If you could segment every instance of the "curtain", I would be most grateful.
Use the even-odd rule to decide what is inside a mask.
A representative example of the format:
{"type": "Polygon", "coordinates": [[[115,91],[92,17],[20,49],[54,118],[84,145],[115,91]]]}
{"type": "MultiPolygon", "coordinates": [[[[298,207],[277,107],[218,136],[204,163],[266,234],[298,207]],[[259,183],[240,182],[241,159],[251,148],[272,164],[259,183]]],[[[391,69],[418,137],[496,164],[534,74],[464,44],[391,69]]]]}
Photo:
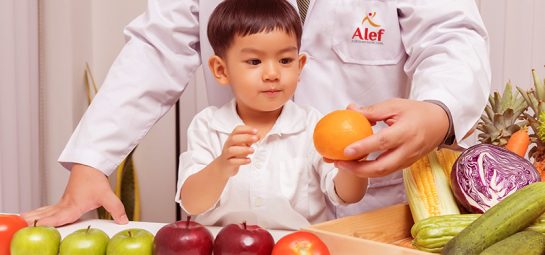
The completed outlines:
{"type": "Polygon", "coordinates": [[[38,69],[38,0],[0,0],[0,7],[0,213],[20,213],[40,206],[42,201],[40,163],[40,119],[38,69]]]}

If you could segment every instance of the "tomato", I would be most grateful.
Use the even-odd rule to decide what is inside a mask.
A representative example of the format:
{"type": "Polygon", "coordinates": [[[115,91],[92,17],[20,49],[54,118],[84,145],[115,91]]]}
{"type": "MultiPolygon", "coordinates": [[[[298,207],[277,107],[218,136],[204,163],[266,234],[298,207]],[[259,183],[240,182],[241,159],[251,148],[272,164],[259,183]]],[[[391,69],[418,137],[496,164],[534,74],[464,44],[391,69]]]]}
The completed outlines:
{"type": "Polygon", "coordinates": [[[9,215],[5,214],[5,215],[0,214],[0,255],[10,255],[10,244],[13,234],[18,230],[27,226],[26,220],[17,215],[9,215]]]}
{"type": "Polygon", "coordinates": [[[331,255],[327,247],[324,242],[319,239],[316,235],[309,232],[300,231],[296,231],[281,238],[275,245],[272,252],[272,255],[331,255]]]}

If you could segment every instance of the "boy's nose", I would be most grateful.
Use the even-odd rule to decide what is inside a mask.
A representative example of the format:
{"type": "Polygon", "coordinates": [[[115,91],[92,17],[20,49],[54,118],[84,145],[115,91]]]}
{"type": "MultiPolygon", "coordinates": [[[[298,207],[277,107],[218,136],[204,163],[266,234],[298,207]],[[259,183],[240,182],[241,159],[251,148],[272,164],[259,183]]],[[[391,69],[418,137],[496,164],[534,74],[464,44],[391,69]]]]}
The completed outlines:
{"type": "Polygon", "coordinates": [[[263,73],[263,80],[278,80],[279,78],[279,71],[277,66],[273,63],[268,63],[265,67],[263,73]]]}

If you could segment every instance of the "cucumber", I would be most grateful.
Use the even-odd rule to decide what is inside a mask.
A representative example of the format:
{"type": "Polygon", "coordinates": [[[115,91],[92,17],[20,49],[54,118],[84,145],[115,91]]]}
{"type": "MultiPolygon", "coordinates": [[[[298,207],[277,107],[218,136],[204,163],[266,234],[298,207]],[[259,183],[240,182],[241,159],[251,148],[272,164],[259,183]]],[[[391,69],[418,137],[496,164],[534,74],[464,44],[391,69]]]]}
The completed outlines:
{"type": "Polygon", "coordinates": [[[458,235],[449,241],[447,243],[442,251],[443,255],[477,255],[490,246],[501,240],[518,232],[534,223],[538,217],[545,212],[545,182],[535,182],[521,189],[510,195],[496,205],[489,209],[466,228],[458,235]]]}
{"type": "Polygon", "coordinates": [[[480,255],[500,255],[504,254],[509,255],[541,255],[545,253],[545,235],[534,231],[521,231],[510,236],[492,245],[484,250],[480,255]]]}

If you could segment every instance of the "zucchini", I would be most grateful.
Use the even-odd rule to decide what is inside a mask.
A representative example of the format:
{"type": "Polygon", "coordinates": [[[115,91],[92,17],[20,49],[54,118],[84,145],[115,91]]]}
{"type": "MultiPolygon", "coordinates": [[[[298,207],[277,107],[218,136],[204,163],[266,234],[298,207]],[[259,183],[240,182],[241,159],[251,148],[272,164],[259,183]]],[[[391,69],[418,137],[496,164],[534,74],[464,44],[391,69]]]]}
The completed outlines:
{"type": "Polygon", "coordinates": [[[509,255],[541,255],[545,253],[545,235],[534,231],[521,231],[510,236],[492,245],[484,250],[480,255],[500,255],[504,254],[509,255]]]}
{"type": "Polygon", "coordinates": [[[515,192],[485,212],[482,216],[478,218],[467,227],[459,234],[449,241],[447,243],[442,251],[442,254],[449,255],[477,255],[490,246],[503,239],[526,228],[536,221],[539,216],[545,212],[545,182],[535,182],[515,192]]]}
{"type": "MultiPolygon", "coordinates": [[[[459,217],[452,217],[452,218],[445,216],[434,216],[442,218],[428,222],[428,219],[434,218],[433,217],[420,221],[419,228],[413,228],[415,231],[413,238],[412,244],[416,249],[429,252],[440,253],[446,243],[457,235],[475,219],[480,215],[475,214],[466,214],[470,216],[463,220],[459,217]]],[[[545,222],[538,220],[532,224],[532,225],[525,229],[545,234],[545,222]]],[[[542,214],[540,219],[545,218],[542,214]]]]}

